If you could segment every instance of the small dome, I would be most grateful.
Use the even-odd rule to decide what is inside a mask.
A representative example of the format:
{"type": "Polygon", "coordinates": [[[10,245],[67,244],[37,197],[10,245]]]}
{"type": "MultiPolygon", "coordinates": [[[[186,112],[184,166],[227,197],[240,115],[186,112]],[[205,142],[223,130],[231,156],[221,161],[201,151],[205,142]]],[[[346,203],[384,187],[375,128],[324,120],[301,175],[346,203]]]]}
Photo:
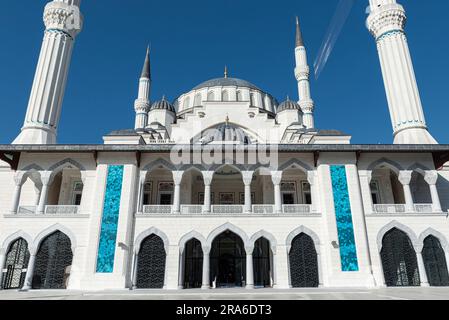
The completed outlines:
{"type": "Polygon", "coordinates": [[[298,103],[294,102],[287,98],[287,100],[279,105],[277,109],[277,111],[278,113],[286,110],[297,110],[301,111],[301,108],[298,103]]]}
{"type": "Polygon", "coordinates": [[[174,113],[176,112],[174,106],[165,99],[165,97],[160,101],[158,101],[152,104],[150,111],[155,110],[166,110],[170,111],[174,113]]]}

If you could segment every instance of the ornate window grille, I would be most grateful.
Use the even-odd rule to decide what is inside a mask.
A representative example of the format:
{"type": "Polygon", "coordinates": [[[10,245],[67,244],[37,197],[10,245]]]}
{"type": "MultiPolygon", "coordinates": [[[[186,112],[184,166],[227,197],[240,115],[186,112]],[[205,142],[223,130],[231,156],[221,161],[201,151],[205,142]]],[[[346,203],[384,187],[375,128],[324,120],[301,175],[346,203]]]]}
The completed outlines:
{"type": "Polygon", "coordinates": [[[161,238],[153,234],[148,237],[142,242],[138,256],[137,275],[137,288],[156,289],[162,289],[164,286],[166,259],[166,253],[163,241],[161,238]]]}
{"type": "Polygon", "coordinates": [[[422,254],[428,279],[431,286],[449,286],[449,277],[446,258],[445,259],[445,254],[440,242],[436,237],[432,236],[428,236],[424,241],[424,246],[422,254]]]}
{"type": "Polygon", "coordinates": [[[32,289],[66,289],[69,275],[70,275],[70,267],[72,264],[73,254],[71,248],[71,241],[64,233],[57,231],[50,235],[42,241],[37,254],[36,257],[34,274],[32,284],[32,289]]]}
{"type": "Polygon", "coordinates": [[[318,257],[313,240],[307,235],[301,232],[292,242],[292,243],[289,255],[290,266],[291,282],[292,288],[319,287],[318,257]]]}
{"type": "Polygon", "coordinates": [[[186,245],[184,253],[184,289],[201,288],[202,284],[203,255],[202,247],[200,242],[196,239],[191,239],[186,245]]]}
{"type": "Polygon", "coordinates": [[[6,256],[5,266],[2,266],[3,270],[3,278],[2,289],[19,289],[23,287],[27,269],[30,255],[27,242],[22,238],[15,240],[11,245],[6,256]]]}
{"type": "Polygon", "coordinates": [[[416,253],[408,236],[403,232],[395,228],[394,228],[385,235],[383,239],[383,243],[381,253],[382,264],[384,272],[385,282],[387,286],[391,287],[414,286],[420,286],[420,278],[417,261],[416,253]]]}

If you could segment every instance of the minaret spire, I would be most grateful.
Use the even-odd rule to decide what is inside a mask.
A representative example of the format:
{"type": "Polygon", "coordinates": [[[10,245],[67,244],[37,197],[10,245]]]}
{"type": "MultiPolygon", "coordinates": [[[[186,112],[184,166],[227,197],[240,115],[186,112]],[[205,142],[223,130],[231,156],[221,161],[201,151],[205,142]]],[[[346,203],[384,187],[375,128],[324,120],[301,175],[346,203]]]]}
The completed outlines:
{"type": "Polygon", "coordinates": [[[370,0],[370,14],[367,20],[367,25],[369,30],[376,39],[378,53],[381,61],[381,65],[394,134],[394,144],[437,144],[436,140],[432,137],[428,130],[425,119],[412,61],[404,29],[406,21],[405,9],[394,0],[370,0]]]}
{"type": "Polygon", "coordinates": [[[148,123],[148,113],[150,110],[151,75],[150,50],[150,46],[148,46],[147,49],[144,64],[140,78],[139,82],[139,86],[138,97],[135,102],[134,107],[136,113],[135,126],[135,130],[139,132],[143,132],[148,123]]]}
{"type": "Polygon", "coordinates": [[[39,58],[30,96],[25,119],[20,135],[16,138],[13,144],[56,144],[57,140],[57,132],[66,85],[71,58],[75,40],[76,37],[82,28],[82,16],[80,12],[79,7],[81,0],[57,0],[49,2],[45,7],[44,12],[44,23],[46,28],[39,58]]]}
{"type": "Polygon", "coordinates": [[[312,129],[315,127],[314,120],[314,102],[311,97],[310,84],[309,79],[310,73],[310,69],[308,65],[306,48],[305,48],[298,17],[296,17],[296,37],[295,60],[296,61],[295,76],[298,82],[299,104],[303,113],[303,122],[304,126],[308,129],[312,129]]]}

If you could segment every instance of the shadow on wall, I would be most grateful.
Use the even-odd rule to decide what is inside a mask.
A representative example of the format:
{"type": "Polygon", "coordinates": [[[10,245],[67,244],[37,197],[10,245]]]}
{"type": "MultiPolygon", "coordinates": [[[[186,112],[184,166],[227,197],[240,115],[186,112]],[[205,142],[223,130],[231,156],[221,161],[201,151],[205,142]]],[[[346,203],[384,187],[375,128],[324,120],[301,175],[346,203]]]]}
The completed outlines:
{"type": "Polygon", "coordinates": [[[445,213],[449,210],[449,182],[448,178],[441,175],[440,176],[437,183],[437,187],[439,194],[442,208],[445,213]]]}

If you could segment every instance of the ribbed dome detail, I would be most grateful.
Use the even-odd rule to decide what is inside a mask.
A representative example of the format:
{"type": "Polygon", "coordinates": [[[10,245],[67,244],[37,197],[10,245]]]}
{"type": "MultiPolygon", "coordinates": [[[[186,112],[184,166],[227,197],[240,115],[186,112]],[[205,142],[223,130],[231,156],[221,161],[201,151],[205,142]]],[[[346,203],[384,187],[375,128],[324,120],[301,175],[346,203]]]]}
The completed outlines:
{"type": "Polygon", "coordinates": [[[167,110],[175,113],[176,111],[173,105],[166,100],[164,97],[163,99],[152,104],[150,111],[153,110],[167,110]]]}
{"type": "Polygon", "coordinates": [[[277,111],[278,113],[287,110],[297,110],[301,111],[301,108],[299,104],[295,102],[290,100],[291,99],[288,99],[282,103],[278,106],[277,111]]]}
{"type": "Polygon", "coordinates": [[[200,143],[204,144],[215,143],[229,143],[246,144],[251,144],[251,139],[249,135],[241,128],[232,124],[224,123],[213,128],[205,130],[205,131],[193,139],[193,143],[200,143]]]}

